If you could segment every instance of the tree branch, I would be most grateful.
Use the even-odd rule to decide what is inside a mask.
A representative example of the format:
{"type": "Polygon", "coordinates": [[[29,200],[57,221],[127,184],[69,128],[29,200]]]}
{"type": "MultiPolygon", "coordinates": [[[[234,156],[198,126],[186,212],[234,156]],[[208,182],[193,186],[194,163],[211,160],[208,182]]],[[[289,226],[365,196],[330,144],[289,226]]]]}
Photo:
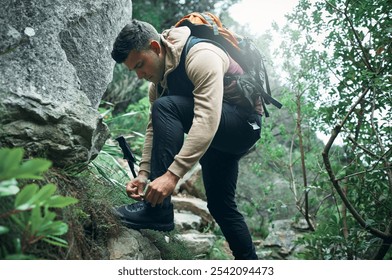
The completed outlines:
{"type": "Polygon", "coordinates": [[[383,232],[375,228],[368,225],[363,217],[361,216],[350,202],[340,186],[339,182],[336,178],[329,159],[329,153],[332,146],[337,137],[341,131],[342,128],[348,120],[351,115],[354,111],[356,107],[361,101],[365,97],[369,90],[369,88],[365,88],[357,100],[350,109],[349,111],[341,122],[335,126],[328,141],[323,150],[322,155],[326,170],[335,189],[345,205],[350,212],[360,225],[374,235],[380,238],[384,239],[388,239],[392,238],[392,234],[383,232]]]}

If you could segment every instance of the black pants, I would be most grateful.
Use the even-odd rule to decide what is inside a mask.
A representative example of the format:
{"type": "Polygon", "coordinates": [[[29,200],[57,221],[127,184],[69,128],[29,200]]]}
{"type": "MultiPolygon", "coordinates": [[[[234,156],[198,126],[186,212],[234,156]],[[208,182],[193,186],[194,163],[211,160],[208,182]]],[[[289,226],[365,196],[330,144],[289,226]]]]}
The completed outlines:
{"type": "MultiPolygon", "coordinates": [[[[242,215],[238,210],[235,200],[235,194],[238,175],[238,161],[260,137],[260,129],[256,129],[249,124],[256,123],[261,127],[261,117],[255,114],[250,116],[240,110],[236,106],[223,102],[221,121],[217,132],[209,148],[200,161],[202,167],[203,181],[205,186],[208,206],[210,212],[220,227],[236,259],[257,259],[249,231],[242,215]]],[[[154,133],[151,163],[151,180],[163,175],[173,161],[175,156],[180,150],[184,141],[184,133],[188,132],[192,124],[194,103],[193,98],[181,96],[166,96],[158,99],[154,102],[152,110],[152,118],[154,133]]],[[[164,204],[170,203],[170,197],[165,199],[164,204]]]]}

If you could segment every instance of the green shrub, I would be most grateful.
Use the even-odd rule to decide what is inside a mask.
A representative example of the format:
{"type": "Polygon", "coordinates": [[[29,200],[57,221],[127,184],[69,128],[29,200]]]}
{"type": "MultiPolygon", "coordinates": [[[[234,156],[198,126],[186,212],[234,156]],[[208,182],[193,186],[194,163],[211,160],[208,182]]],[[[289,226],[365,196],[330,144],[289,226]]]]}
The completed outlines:
{"type": "Polygon", "coordinates": [[[50,161],[43,159],[31,159],[23,162],[24,149],[20,148],[8,149],[10,148],[4,148],[0,150],[0,199],[1,203],[0,210],[0,240],[2,240],[0,247],[0,259],[18,259],[35,258],[26,253],[29,247],[36,243],[43,241],[56,246],[67,247],[67,241],[59,237],[67,233],[68,229],[67,224],[59,220],[55,220],[57,216],[53,209],[63,208],[77,202],[75,198],[56,195],[57,187],[53,184],[47,184],[41,187],[34,181],[23,186],[19,187],[20,181],[44,179],[40,176],[52,166],[50,161]]]}

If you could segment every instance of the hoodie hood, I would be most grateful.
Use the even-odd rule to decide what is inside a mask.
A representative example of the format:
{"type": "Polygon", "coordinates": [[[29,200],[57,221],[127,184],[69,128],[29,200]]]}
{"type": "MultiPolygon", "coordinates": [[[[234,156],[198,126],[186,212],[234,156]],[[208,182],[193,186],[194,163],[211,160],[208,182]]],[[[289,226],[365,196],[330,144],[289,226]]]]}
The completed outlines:
{"type": "Polygon", "coordinates": [[[184,27],[171,28],[162,32],[161,36],[161,40],[166,49],[165,70],[164,77],[161,82],[161,86],[166,89],[167,85],[167,76],[179,65],[181,54],[186,43],[191,33],[190,29],[184,26],[184,27]]]}

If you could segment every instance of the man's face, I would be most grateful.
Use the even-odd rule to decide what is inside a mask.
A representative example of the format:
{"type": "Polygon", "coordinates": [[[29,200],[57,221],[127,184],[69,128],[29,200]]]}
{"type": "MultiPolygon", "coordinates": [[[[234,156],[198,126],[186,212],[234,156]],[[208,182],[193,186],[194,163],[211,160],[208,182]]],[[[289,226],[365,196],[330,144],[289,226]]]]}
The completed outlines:
{"type": "Polygon", "coordinates": [[[127,58],[124,63],[130,71],[135,71],[139,79],[145,79],[156,84],[157,84],[162,80],[164,72],[164,57],[162,51],[162,49],[156,41],[156,44],[151,43],[150,48],[147,50],[140,51],[132,50],[129,54],[127,58]]]}

